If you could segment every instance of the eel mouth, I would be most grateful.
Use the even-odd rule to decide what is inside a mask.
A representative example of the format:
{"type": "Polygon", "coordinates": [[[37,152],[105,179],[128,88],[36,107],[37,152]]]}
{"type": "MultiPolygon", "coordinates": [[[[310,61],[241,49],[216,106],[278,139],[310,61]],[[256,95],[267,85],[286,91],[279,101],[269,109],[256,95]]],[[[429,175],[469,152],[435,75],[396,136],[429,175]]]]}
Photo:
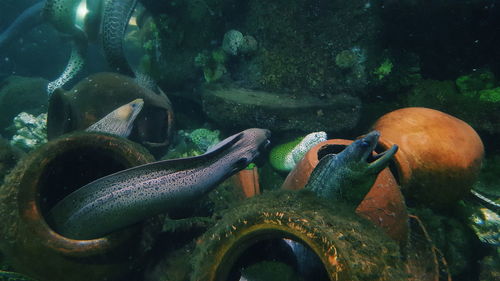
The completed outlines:
{"type": "Polygon", "coordinates": [[[373,154],[368,157],[367,161],[369,164],[369,169],[378,172],[387,167],[398,149],[398,146],[394,144],[391,148],[383,152],[373,155],[373,154]]]}
{"type": "Polygon", "coordinates": [[[388,166],[392,158],[398,150],[398,146],[394,145],[389,149],[377,154],[373,154],[375,149],[378,144],[378,141],[380,136],[380,132],[376,131],[372,131],[363,137],[361,140],[364,144],[361,144],[367,146],[366,155],[362,158],[365,159],[368,164],[368,169],[374,172],[378,173],[383,169],[388,166]]]}

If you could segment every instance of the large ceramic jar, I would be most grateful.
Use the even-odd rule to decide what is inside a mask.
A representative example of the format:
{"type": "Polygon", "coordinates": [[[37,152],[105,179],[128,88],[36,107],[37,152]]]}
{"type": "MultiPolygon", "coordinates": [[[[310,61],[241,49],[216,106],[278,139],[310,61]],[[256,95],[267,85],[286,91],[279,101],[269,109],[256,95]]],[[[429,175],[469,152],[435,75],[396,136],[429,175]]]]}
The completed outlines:
{"type": "Polygon", "coordinates": [[[0,187],[0,250],[15,270],[41,281],[57,280],[62,281],[105,280],[115,280],[129,275],[139,257],[143,255],[139,246],[141,238],[140,225],[100,238],[87,240],[76,240],[67,238],[55,232],[45,221],[45,215],[55,203],[76,189],[96,179],[123,169],[150,162],[154,159],[144,148],[125,139],[103,134],[89,133],[77,133],[62,136],[38,148],[22,160],[7,177],[4,185],[0,187]]]}
{"type": "MultiPolygon", "coordinates": [[[[356,210],[358,214],[370,220],[376,225],[382,228],[389,236],[397,241],[404,242],[408,234],[408,215],[404,199],[397,183],[389,168],[385,168],[378,176],[372,187],[356,210]]],[[[288,175],[282,186],[283,189],[296,190],[302,189],[307,183],[310,175],[323,156],[329,153],[339,153],[347,146],[352,143],[352,140],[338,139],[332,139],[320,143],[310,149],[302,159],[288,175]]]]}
{"type": "Polygon", "coordinates": [[[372,127],[381,132],[379,143],[385,150],[395,144],[399,145],[399,151],[394,155],[397,171],[396,176],[406,196],[428,206],[436,208],[444,208],[464,197],[469,191],[478,176],[484,154],[483,142],[473,128],[463,121],[445,113],[432,109],[417,107],[396,110],[385,115],[378,119],[372,127]]]}

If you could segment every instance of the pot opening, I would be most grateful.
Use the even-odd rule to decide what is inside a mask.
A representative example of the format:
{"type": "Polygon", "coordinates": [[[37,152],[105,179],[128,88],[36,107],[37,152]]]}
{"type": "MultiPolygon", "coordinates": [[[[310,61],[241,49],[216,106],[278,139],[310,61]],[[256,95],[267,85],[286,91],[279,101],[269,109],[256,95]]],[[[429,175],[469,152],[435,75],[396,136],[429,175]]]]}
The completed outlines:
{"type": "Polygon", "coordinates": [[[259,238],[253,237],[246,247],[239,246],[239,253],[234,256],[233,262],[227,276],[222,279],[218,278],[218,280],[238,281],[251,280],[310,280],[325,281],[330,280],[321,260],[314,252],[313,250],[299,239],[293,238],[284,238],[280,234],[272,236],[266,235],[259,238]]]}
{"type": "Polygon", "coordinates": [[[113,154],[112,150],[97,147],[87,146],[83,146],[70,149],[54,157],[43,169],[39,183],[38,205],[43,216],[59,201],[74,191],[88,183],[105,176],[127,168],[125,159],[118,159],[117,155],[113,154]]]}
{"type": "Polygon", "coordinates": [[[318,151],[318,160],[320,160],[325,156],[329,154],[337,154],[344,150],[347,146],[348,145],[328,144],[330,145],[325,145],[321,147],[318,151]]]}
{"type": "Polygon", "coordinates": [[[130,139],[139,143],[145,142],[156,143],[164,143],[167,137],[168,125],[168,116],[166,110],[162,108],[150,106],[144,106],[142,110],[137,117],[134,123],[134,127],[130,136],[130,139]]]}

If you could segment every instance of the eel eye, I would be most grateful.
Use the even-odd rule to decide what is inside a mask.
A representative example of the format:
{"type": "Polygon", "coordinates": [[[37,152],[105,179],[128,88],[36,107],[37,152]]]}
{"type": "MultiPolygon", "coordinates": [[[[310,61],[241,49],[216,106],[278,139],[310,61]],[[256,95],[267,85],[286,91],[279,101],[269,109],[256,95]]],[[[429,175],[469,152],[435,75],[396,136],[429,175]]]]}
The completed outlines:
{"type": "Polygon", "coordinates": [[[361,144],[362,147],[369,147],[370,145],[371,144],[367,141],[362,141],[361,144]]]}

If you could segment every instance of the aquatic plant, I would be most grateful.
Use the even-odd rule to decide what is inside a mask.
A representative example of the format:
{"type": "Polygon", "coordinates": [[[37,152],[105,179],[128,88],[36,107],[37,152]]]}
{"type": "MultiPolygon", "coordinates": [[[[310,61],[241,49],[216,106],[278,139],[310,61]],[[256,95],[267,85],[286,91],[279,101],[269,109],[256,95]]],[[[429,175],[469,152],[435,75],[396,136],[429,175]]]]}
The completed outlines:
{"type": "Polygon", "coordinates": [[[190,133],[187,135],[189,140],[201,151],[204,152],[208,150],[211,147],[220,142],[219,136],[221,131],[217,130],[211,130],[204,128],[200,128],[194,130],[190,133]]]}
{"type": "Polygon", "coordinates": [[[483,70],[484,71],[479,71],[458,77],[455,81],[457,87],[461,94],[473,97],[481,90],[493,89],[496,83],[494,75],[491,71],[483,70]]]}
{"type": "Polygon", "coordinates": [[[216,81],[220,79],[227,71],[225,64],[227,60],[227,55],[221,48],[217,48],[211,52],[205,51],[201,52],[197,54],[194,61],[196,66],[201,68],[203,70],[204,78],[207,83],[211,83],[216,81]]]}
{"type": "Polygon", "coordinates": [[[373,72],[374,75],[380,80],[381,80],[391,73],[393,67],[393,63],[387,57],[373,72]]]}
{"type": "Polygon", "coordinates": [[[479,91],[479,100],[482,101],[492,103],[499,103],[500,101],[500,87],[495,87],[497,88],[490,89],[486,89],[479,91]]]}

